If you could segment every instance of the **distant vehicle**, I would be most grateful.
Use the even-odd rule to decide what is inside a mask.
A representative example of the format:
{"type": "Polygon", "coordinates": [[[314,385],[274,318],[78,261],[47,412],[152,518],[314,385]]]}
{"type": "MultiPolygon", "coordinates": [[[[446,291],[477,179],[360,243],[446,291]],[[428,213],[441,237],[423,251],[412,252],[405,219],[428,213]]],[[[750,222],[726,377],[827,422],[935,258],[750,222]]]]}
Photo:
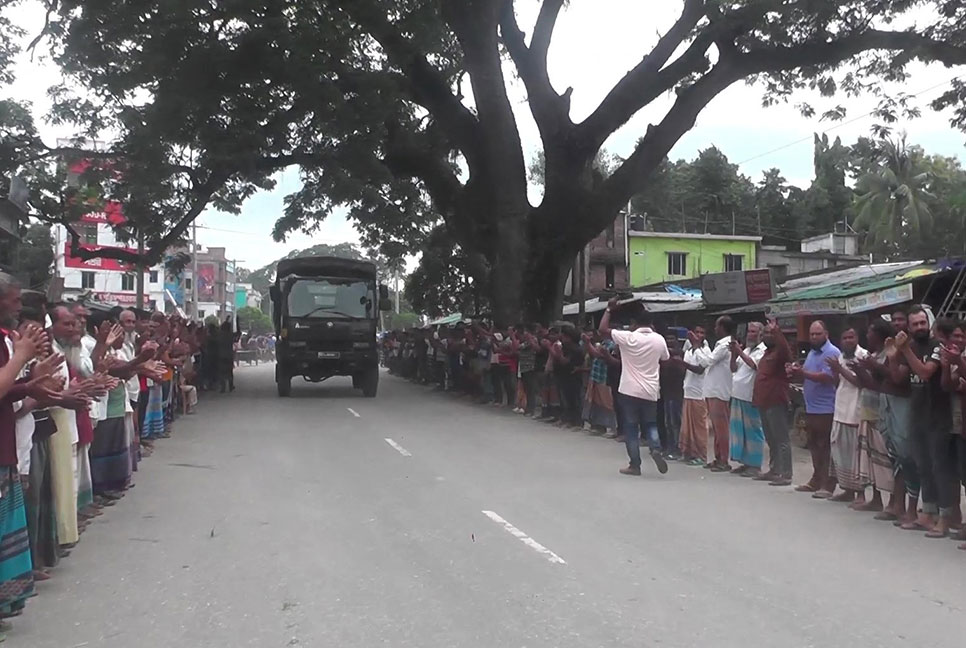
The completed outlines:
{"type": "Polygon", "coordinates": [[[354,388],[361,389],[366,397],[376,397],[379,375],[379,360],[376,336],[380,310],[390,310],[391,304],[386,286],[377,284],[376,267],[372,262],[330,257],[299,257],[278,262],[275,284],[270,289],[273,306],[273,316],[276,332],[276,382],[279,397],[290,396],[292,377],[302,376],[306,381],[321,382],[333,376],[352,376],[354,388]]]}

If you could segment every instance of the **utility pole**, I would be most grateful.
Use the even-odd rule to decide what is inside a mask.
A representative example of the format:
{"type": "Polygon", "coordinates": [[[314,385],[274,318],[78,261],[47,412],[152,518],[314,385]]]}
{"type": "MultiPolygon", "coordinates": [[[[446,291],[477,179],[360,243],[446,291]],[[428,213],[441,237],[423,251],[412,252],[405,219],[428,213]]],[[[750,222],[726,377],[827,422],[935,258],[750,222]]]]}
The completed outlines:
{"type": "Polygon", "coordinates": [[[140,310],[144,310],[144,278],[145,266],[143,262],[144,248],[144,237],[142,229],[138,226],[138,253],[139,257],[138,262],[135,267],[136,271],[136,307],[140,310]]]}
{"type": "Polygon", "coordinates": [[[192,320],[197,320],[198,316],[198,295],[197,286],[198,270],[197,255],[198,251],[197,238],[197,227],[195,222],[192,222],[192,238],[191,255],[192,267],[191,304],[190,315],[192,320]]]}

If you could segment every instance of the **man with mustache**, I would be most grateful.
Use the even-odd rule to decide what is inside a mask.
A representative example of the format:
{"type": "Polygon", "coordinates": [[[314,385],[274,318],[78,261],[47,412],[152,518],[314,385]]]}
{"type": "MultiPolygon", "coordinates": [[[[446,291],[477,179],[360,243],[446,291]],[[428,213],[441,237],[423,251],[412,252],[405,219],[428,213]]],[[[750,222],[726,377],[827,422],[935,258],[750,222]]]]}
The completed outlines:
{"type": "Polygon", "coordinates": [[[813,476],[808,482],[797,487],[796,491],[813,493],[813,498],[824,499],[831,497],[838,481],[830,475],[831,457],[831,434],[838,379],[829,367],[828,360],[837,360],[841,354],[838,348],[829,341],[827,326],[820,320],[815,320],[809,328],[810,351],[803,365],[791,364],[788,369],[791,379],[804,382],[804,397],[806,409],[806,427],[813,468],[813,476]]]}

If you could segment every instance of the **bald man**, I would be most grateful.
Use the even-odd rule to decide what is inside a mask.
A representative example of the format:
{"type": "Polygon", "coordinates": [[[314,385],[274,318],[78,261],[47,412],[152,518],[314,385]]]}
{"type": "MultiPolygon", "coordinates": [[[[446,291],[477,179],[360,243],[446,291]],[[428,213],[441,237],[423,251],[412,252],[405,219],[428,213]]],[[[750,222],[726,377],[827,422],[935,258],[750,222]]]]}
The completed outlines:
{"type": "Polygon", "coordinates": [[[790,369],[792,379],[803,382],[806,411],[806,427],[813,468],[813,476],[808,482],[797,487],[796,491],[813,493],[813,498],[824,499],[831,497],[838,481],[831,474],[831,432],[835,407],[837,376],[829,366],[829,360],[837,360],[841,354],[840,350],[829,341],[828,329],[823,321],[817,319],[809,328],[810,350],[803,365],[793,364],[790,369]]]}

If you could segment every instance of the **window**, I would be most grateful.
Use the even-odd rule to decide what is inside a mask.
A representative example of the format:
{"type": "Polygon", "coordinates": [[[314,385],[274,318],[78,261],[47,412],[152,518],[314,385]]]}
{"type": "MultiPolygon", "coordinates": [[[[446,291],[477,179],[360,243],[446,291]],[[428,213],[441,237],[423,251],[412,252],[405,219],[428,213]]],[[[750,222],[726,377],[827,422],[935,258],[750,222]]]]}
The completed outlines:
{"type": "Polygon", "coordinates": [[[82,289],[94,289],[94,283],[95,273],[90,271],[83,271],[81,274],[81,285],[82,289]]]}
{"type": "Polygon", "coordinates": [[[613,289],[615,284],[615,266],[612,264],[607,264],[605,267],[605,284],[607,289],[613,289]]]}
{"type": "Polygon", "coordinates": [[[204,320],[206,316],[206,312],[203,310],[199,310],[198,313],[198,318],[202,320],[204,320]]]}
{"type": "Polygon", "coordinates": [[[184,278],[183,281],[184,289],[187,290],[191,290],[192,288],[192,279],[190,278],[184,278]]]}
{"type": "Polygon", "coordinates": [[[606,246],[609,248],[615,248],[616,230],[616,219],[612,221],[606,230],[606,246]]]}
{"type": "Polygon", "coordinates": [[[158,271],[154,270],[151,270],[149,274],[149,282],[153,284],[157,283],[158,281],[158,271]]]}
{"type": "Polygon", "coordinates": [[[98,244],[98,233],[96,224],[87,223],[78,225],[76,228],[80,237],[81,244],[94,245],[98,244]]]}
{"type": "Polygon", "coordinates": [[[687,253],[679,252],[667,252],[668,267],[667,276],[686,276],[687,272],[687,253]]]}
{"type": "Polygon", "coordinates": [[[743,255],[724,254],[724,272],[735,272],[743,270],[743,255]]]}
{"type": "Polygon", "coordinates": [[[121,289],[124,291],[128,291],[135,290],[135,276],[131,274],[123,274],[121,280],[121,289]]]}
{"type": "Polygon", "coordinates": [[[374,286],[365,280],[355,279],[318,278],[316,279],[300,279],[289,285],[287,303],[288,313],[291,317],[304,318],[310,317],[324,319],[334,318],[345,319],[363,319],[370,316],[375,302],[374,286]]]}

